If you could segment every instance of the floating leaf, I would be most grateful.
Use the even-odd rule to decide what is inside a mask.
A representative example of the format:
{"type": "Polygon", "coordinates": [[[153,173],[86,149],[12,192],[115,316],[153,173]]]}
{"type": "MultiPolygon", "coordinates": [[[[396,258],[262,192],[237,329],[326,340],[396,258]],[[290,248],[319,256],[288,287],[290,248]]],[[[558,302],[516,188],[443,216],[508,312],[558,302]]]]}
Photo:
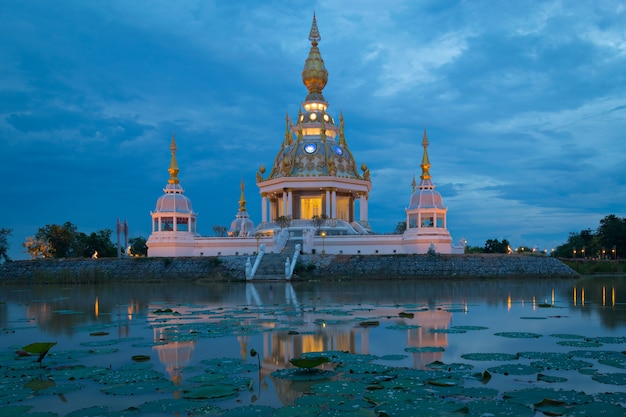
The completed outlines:
{"type": "Polygon", "coordinates": [[[405,312],[401,312],[397,315],[401,318],[405,318],[412,319],[414,318],[414,313],[405,312]]]}
{"type": "Polygon", "coordinates": [[[495,336],[498,336],[510,338],[539,338],[543,336],[541,335],[536,333],[522,332],[500,332],[498,333],[494,333],[495,336]]]}
{"type": "Polygon", "coordinates": [[[322,364],[327,363],[331,360],[324,356],[318,356],[316,357],[312,357],[308,358],[304,357],[290,359],[290,363],[295,366],[299,368],[304,368],[309,369],[314,368],[322,364]]]}
{"type": "Polygon", "coordinates": [[[541,373],[537,375],[537,380],[550,383],[554,383],[565,382],[567,381],[567,378],[555,376],[545,375],[541,373]]]}
{"type": "Polygon", "coordinates": [[[541,367],[534,366],[522,364],[507,364],[505,365],[501,365],[496,367],[492,367],[488,369],[490,372],[495,373],[506,375],[529,375],[534,374],[543,370],[543,368],[541,367]]]}
{"type": "Polygon", "coordinates": [[[460,356],[464,359],[479,361],[510,361],[517,360],[518,356],[513,354],[505,353],[468,353],[460,356]]]}
{"type": "Polygon", "coordinates": [[[445,351],[445,348],[436,346],[425,346],[421,347],[408,347],[404,349],[407,352],[414,353],[435,352],[441,352],[445,351]]]}
{"type": "Polygon", "coordinates": [[[38,343],[33,343],[23,347],[22,350],[29,353],[34,354],[40,354],[36,362],[41,362],[51,348],[57,344],[56,342],[36,342],[38,343]]]}
{"type": "Polygon", "coordinates": [[[363,322],[359,322],[359,326],[364,327],[375,327],[379,326],[380,322],[378,321],[361,321],[363,322]]]}
{"type": "Polygon", "coordinates": [[[594,380],[601,383],[615,385],[626,385],[626,373],[610,373],[606,374],[595,374],[591,377],[594,380]]]}
{"type": "Polygon", "coordinates": [[[205,385],[195,388],[184,390],[181,395],[183,398],[196,400],[203,399],[213,399],[237,396],[238,390],[238,386],[227,384],[211,384],[209,385],[205,385]]]}
{"type": "Polygon", "coordinates": [[[149,361],[151,357],[148,355],[135,355],[131,357],[132,360],[136,362],[144,362],[149,361]]]}

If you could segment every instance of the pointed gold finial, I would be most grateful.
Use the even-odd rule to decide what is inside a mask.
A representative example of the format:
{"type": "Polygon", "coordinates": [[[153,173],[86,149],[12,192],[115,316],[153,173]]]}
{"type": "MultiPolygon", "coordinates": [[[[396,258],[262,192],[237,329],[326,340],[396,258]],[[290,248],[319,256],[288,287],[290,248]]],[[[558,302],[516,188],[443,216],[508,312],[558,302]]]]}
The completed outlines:
{"type": "Polygon", "coordinates": [[[316,20],[316,15],[314,11],[314,13],[312,25],[309,36],[309,40],[311,41],[312,45],[316,46],[321,39],[321,36],[319,32],[316,20]]]}
{"type": "Polygon", "coordinates": [[[339,142],[340,144],[345,146],[346,144],[344,129],[344,118],[342,112],[340,112],[339,121],[340,121],[339,126],[339,142]]]}
{"type": "Polygon", "coordinates": [[[302,72],[302,80],[309,92],[305,101],[325,101],[322,92],[328,80],[328,73],[326,69],[318,47],[318,43],[321,39],[318,28],[315,15],[314,13],[309,39],[311,42],[311,47],[302,72]]]}
{"type": "Polygon", "coordinates": [[[176,158],[177,145],[175,139],[174,132],[172,129],[172,137],[170,146],[171,154],[171,158],[170,165],[168,169],[170,176],[168,183],[173,184],[179,184],[178,174],[179,170],[176,158]]]}
{"type": "Polygon", "coordinates": [[[242,177],[240,185],[241,195],[240,193],[239,208],[239,212],[243,212],[246,211],[245,204],[246,206],[246,202],[244,193],[244,189],[245,189],[243,177],[242,177]]]}
{"type": "Polygon", "coordinates": [[[424,129],[422,144],[423,148],[423,154],[421,166],[422,170],[422,174],[420,178],[423,180],[427,180],[431,178],[429,170],[431,165],[429,161],[427,150],[429,144],[426,129],[424,129]]]}
{"type": "Polygon", "coordinates": [[[288,147],[293,142],[293,138],[291,133],[290,130],[290,126],[291,124],[289,116],[287,111],[285,120],[286,122],[285,139],[285,143],[288,147]]]}

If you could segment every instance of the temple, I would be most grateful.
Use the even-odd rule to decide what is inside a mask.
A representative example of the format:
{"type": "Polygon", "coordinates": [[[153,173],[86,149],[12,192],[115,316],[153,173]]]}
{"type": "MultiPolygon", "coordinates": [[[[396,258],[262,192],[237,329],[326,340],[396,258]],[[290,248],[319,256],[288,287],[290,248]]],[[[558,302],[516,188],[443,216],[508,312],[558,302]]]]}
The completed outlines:
{"type": "Polygon", "coordinates": [[[176,143],[173,133],[170,148],[172,154],[169,170],[170,178],[162,196],[158,200],[152,216],[152,232],[147,243],[149,256],[209,256],[254,255],[260,252],[272,253],[291,252],[298,243],[299,253],[316,254],[360,254],[365,255],[386,254],[463,253],[465,245],[462,238],[458,245],[453,245],[446,221],[447,210],[431,179],[428,151],[429,141],[425,130],[422,139],[423,152],[419,185],[413,177],[412,192],[406,212],[406,231],[402,234],[375,234],[368,220],[368,201],[372,186],[369,168],[365,163],[358,166],[348,144],[344,131],[344,118],[340,112],[338,121],[328,112],[329,105],[322,93],[329,78],[318,46],[321,38],[314,14],[309,37],[311,45],[302,73],[302,81],[308,92],[294,121],[286,114],[284,138],[269,171],[261,164],[256,174],[256,184],[261,195],[261,219],[256,227],[247,212],[243,179],[237,214],[224,236],[209,237],[198,235],[196,227],[196,216],[189,199],[184,195],[178,176],[179,170],[176,158],[176,143]]]}

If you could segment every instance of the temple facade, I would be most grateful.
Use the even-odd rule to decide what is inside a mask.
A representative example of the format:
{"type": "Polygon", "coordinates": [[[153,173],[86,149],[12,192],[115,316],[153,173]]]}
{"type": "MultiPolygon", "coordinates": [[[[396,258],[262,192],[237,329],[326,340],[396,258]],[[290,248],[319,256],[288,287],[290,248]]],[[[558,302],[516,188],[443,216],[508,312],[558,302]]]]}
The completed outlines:
{"type": "Polygon", "coordinates": [[[225,237],[202,236],[197,233],[196,216],[189,199],[184,194],[178,178],[179,169],[176,157],[176,144],[173,133],[170,148],[172,155],[168,171],[170,176],[163,195],[158,200],[152,215],[152,232],[147,243],[149,256],[217,256],[257,254],[261,246],[266,253],[278,253],[299,243],[301,253],[373,255],[382,254],[464,253],[464,239],[454,246],[446,222],[447,210],[431,179],[428,152],[428,138],[425,131],[422,140],[423,152],[419,185],[413,178],[413,190],[406,208],[406,231],[402,234],[375,234],[368,220],[368,202],[372,186],[369,169],[365,163],[358,166],[345,138],[343,114],[339,114],[338,123],[328,110],[329,104],[322,93],[329,78],[318,46],[321,38],[314,15],[309,37],[311,47],[302,72],[302,82],[309,91],[294,120],[286,115],[284,138],[269,170],[261,164],[256,174],[256,184],[261,195],[261,219],[256,227],[247,212],[243,180],[238,211],[225,237]]]}

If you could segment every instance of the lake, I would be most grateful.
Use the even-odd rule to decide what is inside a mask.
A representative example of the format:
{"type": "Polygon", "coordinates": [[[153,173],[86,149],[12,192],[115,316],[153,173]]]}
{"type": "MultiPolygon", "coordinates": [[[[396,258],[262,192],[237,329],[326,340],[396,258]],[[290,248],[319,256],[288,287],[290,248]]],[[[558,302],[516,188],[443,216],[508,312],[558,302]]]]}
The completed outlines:
{"type": "Polygon", "coordinates": [[[567,415],[613,415],[626,412],[626,277],[598,277],[581,279],[535,280],[443,280],[336,282],[270,282],[217,284],[115,284],[104,286],[2,286],[0,298],[0,361],[2,416],[144,416],[212,415],[219,416],[415,416],[448,413],[455,415],[567,415]],[[37,354],[26,356],[15,353],[36,342],[55,343],[39,364],[37,354]],[[326,362],[310,370],[294,367],[289,360],[301,357],[326,362]]]}

